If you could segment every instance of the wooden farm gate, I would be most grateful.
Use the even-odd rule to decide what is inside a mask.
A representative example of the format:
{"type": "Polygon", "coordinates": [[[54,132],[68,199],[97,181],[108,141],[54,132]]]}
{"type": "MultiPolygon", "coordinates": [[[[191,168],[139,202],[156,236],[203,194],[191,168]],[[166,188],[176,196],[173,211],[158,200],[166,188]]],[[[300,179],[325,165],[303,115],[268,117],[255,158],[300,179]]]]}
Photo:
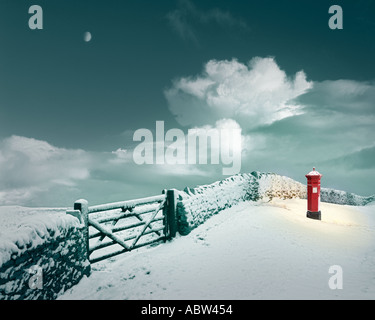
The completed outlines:
{"type": "Polygon", "coordinates": [[[175,190],[164,190],[161,195],[134,200],[92,206],[88,206],[87,200],[77,200],[74,205],[74,210],[70,210],[68,213],[79,217],[85,226],[88,257],[89,261],[93,263],[148,245],[173,238],[176,234],[176,194],[175,190]]]}

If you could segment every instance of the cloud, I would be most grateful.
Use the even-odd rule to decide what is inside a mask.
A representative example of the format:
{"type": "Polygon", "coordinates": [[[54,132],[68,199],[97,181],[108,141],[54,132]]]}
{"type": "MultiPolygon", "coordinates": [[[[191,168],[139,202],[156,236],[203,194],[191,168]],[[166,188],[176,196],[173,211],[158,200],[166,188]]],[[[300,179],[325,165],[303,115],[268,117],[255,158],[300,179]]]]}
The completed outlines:
{"type": "Polygon", "coordinates": [[[193,28],[187,20],[186,13],[185,14],[183,10],[176,10],[167,14],[167,18],[174,31],[184,40],[189,40],[196,44],[198,43],[198,41],[197,37],[193,28]]]}
{"type": "Polygon", "coordinates": [[[158,165],[154,167],[155,171],[159,176],[166,177],[170,176],[173,177],[180,177],[178,178],[196,176],[206,177],[210,177],[214,173],[214,169],[210,166],[195,165],[183,164],[178,164],[170,165],[164,164],[166,165],[158,165]]]}
{"type": "MultiPolygon", "coordinates": [[[[212,165],[209,158],[207,164],[190,165],[184,157],[184,164],[172,165],[168,163],[161,165],[154,164],[148,165],[137,165],[132,158],[134,149],[130,146],[126,149],[120,148],[111,152],[92,152],[76,149],[68,149],[56,147],[45,141],[18,136],[11,136],[0,141],[0,205],[53,206],[71,206],[76,199],[85,198],[92,204],[130,199],[160,193],[163,188],[184,188],[187,184],[207,183],[209,178],[222,176],[222,164],[212,165]]],[[[224,120],[219,121],[213,126],[206,126],[206,128],[228,129],[240,127],[234,120],[224,120]]],[[[186,140],[186,134],[182,133],[184,140],[183,147],[187,149],[186,140]]],[[[151,141],[151,147],[155,150],[155,141],[151,141]]],[[[231,167],[231,162],[224,166],[231,167]]],[[[166,142],[165,147],[170,144],[166,142]]]]}
{"type": "Polygon", "coordinates": [[[232,28],[248,31],[249,27],[245,21],[238,17],[234,17],[230,12],[221,10],[219,8],[215,8],[205,11],[199,10],[192,1],[186,0],[180,0],[178,3],[177,9],[168,13],[167,18],[170,25],[177,34],[183,39],[197,44],[199,43],[196,28],[199,27],[210,24],[214,24],[223,28],[232,28]]]}
{"type": "Polygon", "coordinates": [[[339,166],[345,169],[355,170],[356,169],[362,170],[375,169],[375,161],[374,163],[375,155],[375,146],[371,146],[373,147],[368,147],[362,148],[358,151],[353,152],[349,154],[339,158],[333,159],[327,162],[329,164],[339,166]]]}
{"type": "Polygon", "coordinates": [[[347,114],[369,114],[373,115],[374,110],[375,92],[375,84],[367,81],[358,81],[346,79],[341,79],[339,80],[328,80],[320,82],[316,82],[314,90],[304,96],[302,102],[307,105],[311,104],[317,107],[319,110],[334,111],[347,114]]]}
{"type": "MultiPolygon", "coordinates": [[[[256,170],[284,174],[304,183],[306,174],[314,166],[324,174],[323,183],[324,187],[333,187],[365,195],[374,193],[374,145],[373,132],[375,125],[374,105],[375,97],[375,83],[367,81],[357,81],[346,79],[309,82],[302,70],[291,76],[282,71],[273,58],[253,58],[247,65],[234,60],[210,60],[199,75],[176,79],[165,92],[171,112],[185,128],[181,129],[185,148],[186,148],[188,129],[241,129],[241,173],[256,170]]],[[[191,164],[137,165],[132,159],[134,146],[121,146],[113,152],[89,152],[84,150],[59,148],[45,141],[17,136],[12,136],[0,141],[0,205],[71,206],[76,199],[85,198],[92,204],[123,200],[158,194],[165,188],[183,188],[188,185],[207,184],[223,178],[222,169],[232,164],[212,164],[209,157],[207,164],[191,164]]],[[[155,152],[155,138],[149,144],[155,152]]],[[[130,136],[133,132],[128,131],[123,133],[130,136]]],[[[172,141],[165,143],[166,149],[172,141]]]]}
{"type": "Polygon", "coordinates": [[[297,72],[293,78],[288,77],[285,72],[281,70],[273,58],[263,58],[257,57],[250,60],[247,65],[239,62],[235,59],[229,60],[211,60],[205,64],[202,74],[195,76],[185,77],[174,80],[171,87],[164,92],[171,111],[176,117],[177,121],[184,126],[212,124],[221,119],[228,118],[237,121],[243,129],[251,129],[264,125],[268,125],[285,118],[294,116],[304,113],[301,105],[295,103],[294,100],[311,89],[313,85],[312,81],[307,81],[305,73],[301,71],[297,72]]]}
{"type": "Polygon", "coordinates": [[[18,136],[12,136],[0,142],[0,204],[6,204],[23,203],[28,201],[42,192],[47,192],[50,188],[58,186],[69,187],[74,187],[77,181],[83,180],[89,178],[89,169],[90,157],[84,150],[73,150],[55,147],[44,141],[18,136]]]}
{"type": "Polygon", "coordinates": [[[109,159],[109,162],[115,164],[129,163],[131,160],[131,155],[129,154],[129,150],[120,148],[119,147],[116,151],[112,151],[111,154],[115,155],[115,158],[113,158],[109,159]]]}
{"type": "Polygon", "coordinates": [[[344,79],[314,82],[314,87],[305,94],[298,97],[295,102],[303,107],[303,113],[299,115],[282,119],[271,124],[256,128],[249,133],[251,147],[244,155],[242,166],[245,171],[257,169],[277,172],[287,175],[305,183],[304,174],[314,166],[324,173],[324,184],[328,187],[333,187],[361,194],[373,194],[375,190],[371,181],[375,176],[373,161],[374,147],[375,107],[374,102],[375,84],[371,82],[344,79]]]}

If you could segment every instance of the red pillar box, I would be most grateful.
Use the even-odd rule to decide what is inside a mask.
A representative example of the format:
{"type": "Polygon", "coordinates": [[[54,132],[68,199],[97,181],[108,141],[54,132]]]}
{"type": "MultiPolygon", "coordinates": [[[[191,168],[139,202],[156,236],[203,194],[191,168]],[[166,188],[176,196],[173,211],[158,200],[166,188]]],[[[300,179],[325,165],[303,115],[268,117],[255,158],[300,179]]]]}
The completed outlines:
{"type": "Polygon", "coordinates": [[[312,219],[321,220],[320,201],[320,180],[322,176],[319,172],[315,171],[314,167],[312,171],[306,175],[307,181],[307,217],[312,219]]]}

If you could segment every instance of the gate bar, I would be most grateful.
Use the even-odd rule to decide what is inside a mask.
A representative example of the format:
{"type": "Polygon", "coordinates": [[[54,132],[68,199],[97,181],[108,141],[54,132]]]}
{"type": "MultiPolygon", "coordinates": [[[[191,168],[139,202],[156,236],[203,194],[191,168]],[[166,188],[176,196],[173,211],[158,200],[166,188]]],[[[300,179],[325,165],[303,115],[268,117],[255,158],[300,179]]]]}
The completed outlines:
{"type": "Polygon", "coordinates": [[[123,247],[128,250],[129,250],[128,244],[127,246],[125,243],[125,242],[105,228],[101,226],[101,225],[94,221],[89,218],[88,220],[89,224],[90,225],[102,232],[104,234],[111,239],[115,241],[123,247]]]}
{"type": "Polygon", "coordinates": [[[163,194],[161,195],[153,196],[145,198],[133,200],[124,201],[118,202],[99,205],[94,206],[90,206],[88,209],[88,213],[90,214],[96,212],[111,210],[120,208],[124,208],[124,209],[133,207],[150,203],[155,202],[161,202],[165,200],[166,196],[163,194]]]}

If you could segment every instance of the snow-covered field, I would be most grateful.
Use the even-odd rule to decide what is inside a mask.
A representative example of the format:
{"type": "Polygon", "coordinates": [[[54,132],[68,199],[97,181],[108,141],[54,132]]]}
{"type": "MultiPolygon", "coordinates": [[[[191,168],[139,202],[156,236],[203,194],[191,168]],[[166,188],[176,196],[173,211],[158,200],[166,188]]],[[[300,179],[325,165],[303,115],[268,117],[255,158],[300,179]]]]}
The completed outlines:
{"type": "Polygon", "coordinates": [[[322,221],[306,219],[306,200],[296,199],[283,200],[274,198],[271,202],[242,202],[213,216],[186,236],[177,236],[173,241],[150,248],[144,248],[93,265],[93,271],[90,277],[82,279],[78,285],[63,294],[60,299],[237,299],[375,299],[375,204],[359,207],[321,203],[322,221]],[[338,275],[329,272],[329,268],[334,265],[341,266],[343,273],[343,289],[330,290],[329,283],[330,277],[338,275]]]}
{"type": "Polygon", "coordinates": [[[0,266],[4,263],[9,260],[13,253],[19,255],[40,245],[48,240],[49,241],[61,235],[68,226],[79,226],[78,220],[66,214],[66,208],[31,208],[19,206],[0,206],[0,266]]]}
{"type": "Polygon", "coordinates": [[[25,220],[29,220],[33,221],[37,220],[37,217],[43,217],[43,220],[46,220],[46,215],[52,215],[56,216],[56,214],[65,214],[67,209],[68,208],[35,208],[19,206],[0,206],[0,236],[6,235],[14,233],[14,230],[18,227],[20,223],[24,222],[25,220]]]}

